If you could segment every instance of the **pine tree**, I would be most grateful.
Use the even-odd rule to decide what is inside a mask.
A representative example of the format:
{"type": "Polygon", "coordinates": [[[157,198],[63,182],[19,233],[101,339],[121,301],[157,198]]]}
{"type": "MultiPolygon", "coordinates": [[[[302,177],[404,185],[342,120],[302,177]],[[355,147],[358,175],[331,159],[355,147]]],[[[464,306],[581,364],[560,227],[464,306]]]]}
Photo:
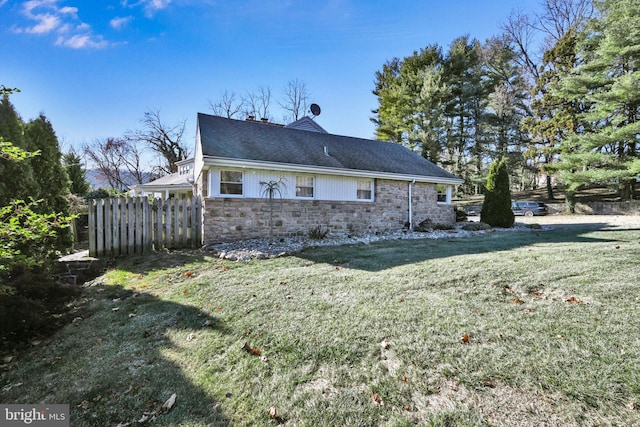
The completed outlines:
{"type": "MultiPolygon", "coordinates": [[[[29,197],[35,196],[37,184],[34,179],[33,171],[29,161],[21,162],[13,162],[1,157],[0,162],[0,188],[0,206],[7,206],[11,200],[29,200],[29,197]]],[[[36,150],[27,144],[23,135],[23,130],[24,124],[16,111],[7,94],[4,94],[0,103],[0,135],[5,141],[9,141],[16,147],[26,151],[33,152],[36,150]]]]}
{"type": "Polygon", "coordinates": [[[68,177],[62,162],[62,158],[57,137],[49,120],[42,114],[37,118],[30,121],[25,128],[25,138],[33,148],[39,151],[40,155],[29,160],[35,173],[35,179],[37,186],[37,191],[32,196],[37,200],[43,200],[39,207],[43,212],[68,214],[68,177]]]}
{"type": "MultiPolygon", "coordinates": [[[[62,162],[62,155],[56,135],[51,124],[43,114],[31,121],[25,127],[24,137],[27,145],[37,150],[41,154],[28,160],[34,173],[35,191],[30,196],[37,200],[41,200],[37,207],[38,213],[62,215],[66,217],[69,213],[69,198],[68,177],[62,162]]],[[[56,248],[61,251],[68,250],[72,245],[72,237],[70,228],[57,231],[55,242],[56,248]]]]}
{"type": "Polygon", "coordinates": [[[83,197],[89,192],[90,186],[86,178],[86,171],[82,164],[82,158],[73,151],[71,151],[63,156],[63,161],[70,183],[69,189],[72,194],[83,197]]]}
{"type": "Polygon", "coordinates": [[[562,79],[558,95],[569,102],[581,102],[586,110],[580,117],[577,134],[563,141],[564,151],[560,165],[560,176],[567,185],[569,193],[589,185],[598,183],[616,186],[622,199],[629,199],[634,195],[636,176],[640,175],[640,144],[638,136],[640,132],[640,56],[640,0],[604,0],[596,2],[600,17],[591,21],[584,34],[578,50],[580,63],[569,75],[562,79]]]}
{"type": "Polygon", "coordinates": [[[481,221],[486,223],[494,227],[500,227],[509,228],[513,226],[514,220],[514,215],[511,209],[511,193],[510,189],[509,176],[505,159],[504,158],[492,163],[487,181],[486,191],[481,213],[481,221]]]}

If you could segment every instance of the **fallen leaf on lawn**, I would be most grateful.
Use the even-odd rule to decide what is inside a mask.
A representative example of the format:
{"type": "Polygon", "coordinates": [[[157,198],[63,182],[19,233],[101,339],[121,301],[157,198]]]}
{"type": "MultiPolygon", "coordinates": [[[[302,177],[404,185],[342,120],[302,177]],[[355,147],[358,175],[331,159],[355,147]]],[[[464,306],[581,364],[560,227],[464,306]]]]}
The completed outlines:
{"type": "Polygon", "coordinates": [[[162,405],[161,410],[164,411],[170,411],[174,405],[176,401],[177,396],[175,392],[174,394],[172,394],[170,398],[162,405]]]}
{"type": "Polygon", "coordinates": [[[336,270],[340,270],[340,267],[335,267],[336,270]]]}
{"type": "Polygon", "coordinates": [[[144,289],[145,288],[148,286],[145,284],[141,285],[140,287],[144,289]]]}
{"type": "Polygon", "coordinates": [[[131,313],[127,316],[130,318],[136,317],[136,314],[135,313],[131,313]]]}
{"type": "Polygon", "coordinates": [[[525,302],[522,299],[518,298],[517,298],[512,301],[513,304],[522,304],[525,302]]]}
{"type": "Polygon", "coordinates": [[[113,301],[111,302],[121,302],[121,298],[115,298],[111,300],[113,301]]]}
{"type": "Polygon", "coordinates": [[[404,375],[402,380],[405,384],[408,380],[408,379],[407,375],[404,375]]]}
{"type": "Polygon", "coordinates": [[[195,335],[192,333],[190,333],[187,337],[187,339],[186,337],[187,341],[192,341],[194,339],[195,335]]]}
{"type": "Polygon", "coordinates": [[[115,307],[110,310],[114,312],[119,311],[119,307],[115,307]]]}
{"type": "Polygon", "coordinates": [[[261,359],[262,362],[267,363],[268,363],[269,360],[268,359],[266,356],[262,356],[261,359]]]}
{"type": "Polygon", "coordinates": [[[88,401],[84,400],[78,405],[76,406],[83,409],[88,409],[90,404],[89,403],[88,401]]]}
{"type": "Polygon", "coordinates": [[[404,302],[404,298],[399,298],[398,302],[400,303],[404,302]]]}
{"type": "Polygon", "coordinates": [[[373,398],[374,403],[378,406],[383,406],[384,404],[384,403],[378,393],[374,393],[373,398]]]}
{"type": "Polygon", "coordinates": [[[149,418],[147,414],[143,414],[141,418],[138,421],[138,423],[142,423],[140,424],[147,422],[149,418]]]}
{"type": "Polygon", "coordinates": [[[188,272],[183,273],[182,277],[185,278],[192,277],[193,275],[194,274],[190,271],[186,271],[188,272]]]}
{"type": "Polygon", "coordinates": [[[271,419],[276,419],[278,416],[278,412],[276,407],[274,406],[273,406],[269,408],[269,415],[271,419]]]}
{"type": "Polygon", "coordinates": [[[184,289],[183,292],[183,294],[187,294],[188,293],[188,289],[184,289]]]}
{"type": "Polygon", "coordinates": [[[202,325],[203,326],[209,326],[213,325],[213,321],[211,319],[207,319],[207,321],[206,319],[202,325]]]}
{"type": "Polygon", "coordinates": [[[572,296],[564,301],[570,303],[574,303],[578,304],[582,301],[574,296],[572,296]]]}
{"type": "Polygon", "coordinates": [[[465,344],[470,342],[470,338],[468,334],[465,333],[463,337],[461,339],[462,342],[465,343],[465,344]]]}
{"type": "Polygon", "coordinates": [[[616,244],[615,249],[620,249],[620,247],[621,246],[617,245],[616,244]]]}
{"type": "Polygon", "coordinates": [[[380,344],[380,346],[384,349],[389,349],[390,345],[386,340],[383,340],[380,344]]]}
{"type": "Polygon", "coordinates": [[[286,283],[286,281],[280,281],[279,284],[281,285],[285,285],[286,283]]]}
{"type": "Polygon", "coordinates": [[[261,354],[259,349],[255,348],[252,348],[246,341],[242,347],[242,349],[250,354],[255,355],[259,355],[261,354]]]}

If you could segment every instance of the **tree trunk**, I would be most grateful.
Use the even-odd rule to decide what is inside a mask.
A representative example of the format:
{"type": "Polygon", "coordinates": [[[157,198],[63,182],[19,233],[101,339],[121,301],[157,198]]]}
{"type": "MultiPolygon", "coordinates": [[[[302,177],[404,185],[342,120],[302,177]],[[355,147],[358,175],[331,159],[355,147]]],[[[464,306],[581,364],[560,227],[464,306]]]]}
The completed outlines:
{"type": "Polygon", "coordinates": [[[547,198],[550,200],[555,200],[552,183],[552,178],[547,172],[546,177],[546,184],[547,198]]]}

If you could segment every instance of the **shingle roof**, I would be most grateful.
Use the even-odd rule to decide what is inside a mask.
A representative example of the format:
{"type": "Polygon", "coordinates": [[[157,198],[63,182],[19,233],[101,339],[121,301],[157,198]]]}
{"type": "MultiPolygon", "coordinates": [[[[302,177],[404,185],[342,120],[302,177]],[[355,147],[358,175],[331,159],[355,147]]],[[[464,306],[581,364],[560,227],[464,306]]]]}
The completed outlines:
{"type": "Polygon", "coordinates": [[[199,113],[198,122],[203,156],[224,159],[277,163],[313,167],[338,169],[354,171],[376,172],[423,177],[432,177],[459,180],[455,176],[399,144],[281,127],[269,126],[259,123],[231,119],[199,113]]]}

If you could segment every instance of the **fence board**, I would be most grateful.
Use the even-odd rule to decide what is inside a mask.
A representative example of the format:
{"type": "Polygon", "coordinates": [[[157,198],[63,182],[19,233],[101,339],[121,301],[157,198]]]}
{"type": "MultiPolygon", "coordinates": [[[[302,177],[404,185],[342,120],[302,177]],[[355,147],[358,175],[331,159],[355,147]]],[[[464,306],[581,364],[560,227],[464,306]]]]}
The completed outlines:
{"type": "Polygon", "coordinates": [[[91,256],[115,256],[129,254],[140,254],[165,248],[199,248],[202,240],[202,204],[199,197],[181,200],[175,199],[166,200],[156,199],[151,204],[147,198],[125,198],[103,199],[91,201],[89,208],[89,247],[91,256]]]}

